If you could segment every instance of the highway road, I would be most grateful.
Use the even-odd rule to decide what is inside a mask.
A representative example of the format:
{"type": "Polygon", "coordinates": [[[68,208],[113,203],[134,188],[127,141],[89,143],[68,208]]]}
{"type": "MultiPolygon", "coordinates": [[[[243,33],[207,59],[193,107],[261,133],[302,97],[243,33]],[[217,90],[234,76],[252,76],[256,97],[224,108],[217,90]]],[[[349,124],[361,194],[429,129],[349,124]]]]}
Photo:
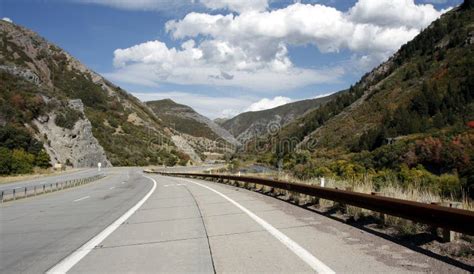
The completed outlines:
{"type": "Polygon", "coordinates": [[[15,188],[20,189],[25,187],[40,186],[44,184],[54,184],[58,182],[63,182],[67,180],[72,180],[84,178],[93,176],[99,174],[98,169],[96,168],[88,168],[90,169],[85,169],[71,172],[67,173],[49,176],[42,177],[29,180],[20,181],[9,183],[4,184],[0,184],[0,191],[6,191],[11,190],[15,188]]]}
{"type": "Polygon", "coordinates": [[[276,272],[339,273],[400,273],[417,272],[462,273],[467,271],[428,256],[413,251],[402,246],[359,229],[293,205],[258,193],[225,185],[199,180],[167,177],[143,173],[137,168],[114,168],[106,170],[108,177],[86,185],[54,193],[3,204],[0,208],[0,273],[38,272],[103,273],[135,272],[210,273],[243,272],[250,273],[276,272]]]}

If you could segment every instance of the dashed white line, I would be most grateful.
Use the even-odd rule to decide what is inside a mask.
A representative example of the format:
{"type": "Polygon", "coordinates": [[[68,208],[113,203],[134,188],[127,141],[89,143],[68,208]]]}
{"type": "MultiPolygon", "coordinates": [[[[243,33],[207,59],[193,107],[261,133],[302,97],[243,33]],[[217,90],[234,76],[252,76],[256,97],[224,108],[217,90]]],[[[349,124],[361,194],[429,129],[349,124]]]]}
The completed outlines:
{"type": "Polygon", "coordinates": [[[81,198],[80,198],[73,201],[73,202],[77,202],[90,198],[90,196],[86,196],[81,198]]]}
{"type": "Polygon", "coordinates": [[[115,189],[115,187],[111,187],[109,188],[110,190],[115,189]]]}
{"type": "Polygon", "coordinates": [[[120,226],[124,222],[142,206],[153,193],[155,191],[157,183],[153,178],[143,176],[153,181],[153,186],[151,190],[136,204],[120,217],[102,231],[79,248],[50,269],[45,273],[65,273],[68,271],[91,251],[99,244],[104,240],[120,226]]]}
{"type": "Polygon", "coordinates": [[[126,182],[125,181],[120,184],[125,184],[126,182]]]}
{"type": "Polygon", "coordinates": [[[168,185],[164,185],[164,187],[177,186],[185,186],[185,184],[166,184],[168,185]]]}
{"type": "Polygon", "coordinates": [[[288,248],[296,255],[310,266],[314,270],[318,273],[336,273],[334,271],[322,262],[315,257],[308,251],[302,247],[297,243],[281,232],[270,224],[265,221],[252,212],[235,201],[224,194],[206,185],[189,180],[185,179],[181,179],[183,180],[197,185],[207,189],[219,195],[234,205],[245,213],[266,230],[288,248]]]}

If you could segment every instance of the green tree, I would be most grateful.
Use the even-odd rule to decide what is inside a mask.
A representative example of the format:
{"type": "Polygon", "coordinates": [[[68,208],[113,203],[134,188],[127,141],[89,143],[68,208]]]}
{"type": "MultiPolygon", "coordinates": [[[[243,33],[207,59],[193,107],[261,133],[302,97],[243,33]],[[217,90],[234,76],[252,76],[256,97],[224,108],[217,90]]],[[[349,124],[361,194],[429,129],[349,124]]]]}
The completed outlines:
{"type": "Polygon", "coordinates": [[[11,161],[12,159],[11,150],[8,149],[4,147],[0,147],[0,174],[9,174],[11,171],[11,161]]]}
{"type": "Polygon", "coordinates": [[[37,166],[43,168],[47,168],[51,166],[50,163],[50,158],[48,154],[47,154],[45,150],[41,150],[38,154],[35,159],[35,166],[37,166]]]}
{"type": "Polygon", "coordinates": [[[22,149],[14,149],[12,153],[11,168],[12,173],[21,174],[28,173],[32,172],[33,168],[34,160],[34,155],[31,154],[22,149]]]}

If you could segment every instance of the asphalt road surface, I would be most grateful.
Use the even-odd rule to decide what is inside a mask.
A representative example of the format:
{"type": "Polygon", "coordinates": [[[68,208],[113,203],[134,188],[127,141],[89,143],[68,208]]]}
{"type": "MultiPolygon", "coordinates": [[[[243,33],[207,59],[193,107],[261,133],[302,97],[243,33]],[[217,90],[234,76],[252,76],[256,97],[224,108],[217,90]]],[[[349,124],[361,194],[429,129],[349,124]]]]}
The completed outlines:
{"type": "Polygon", "coordinates": [[[136,168],[115,168],[107,170],[108,177],[92,183],[54,193],[7,203],[0,206],[0,273],[20,273],[60,272],[81,273],[156,272],[187,273],[191,272],[210,273],[242,272],[249,273],[301,272],[316,273],[396,273],[417,272],[462,273],[467,271],[428,256],[418,253],[392,242],[318,214],[261,194],[225,185],[200,180],[176,178],[145,174],[136,168]]]}
{"type": "Polygon", "coordinates": [[[33,179],[3,184],[0,184],[0,191],[8,191],[14,189],[21,189],[25,187],[29,187],[28,188],[36,186],[40,186],[44,184],[54,184],[58,182],[63,182],[67,180],[72,180],[90,177],[96,175],[100,173],[96,167],[87,169],[76,171],[68,173],[49,176],[42,177],[33,179]]]}

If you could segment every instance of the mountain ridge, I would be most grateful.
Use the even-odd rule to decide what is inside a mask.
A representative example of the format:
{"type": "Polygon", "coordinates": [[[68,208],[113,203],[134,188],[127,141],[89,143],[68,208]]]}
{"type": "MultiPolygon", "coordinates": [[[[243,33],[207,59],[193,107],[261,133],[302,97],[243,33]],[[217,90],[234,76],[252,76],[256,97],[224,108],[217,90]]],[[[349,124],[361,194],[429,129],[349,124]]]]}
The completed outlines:
{"type": "Polygon", "coordinates": [[[278,106],[274,108],[264,110],[244,112],[224,121],[222,121],[221,126],[226,129],[237,138],[240,142],[244,143],[257,136],[268,133],[268,125],[272,124],[272,127],[281,127],[294,120],[300,116],[313,109],[315,109],[333,99],[338,93],[337,91],[336,93],[326,96],[318,98],[301,100],[278,106]]]}
{"type": "MultiPolygon", "coordinates": [[[[49,155],[51,164],[60,163],[77,167],[91,166],[93,162],[99,161],[116,165],[142,165],[166,163],[172,165],[179,162],[186,163],[190,158],[176,149],[166,128],[147,106],[131,95],[90,69],[66,52],[29,29],[1,20],[0,25],[0,71],[1,75],[0,122],[23,132],[38,141],[49,155]],[[65,149],[60,149],[51,141],[60,135],[65,149]],[[83,107],[76,109],[70,105],[71,100],[79,100],[83,107]],[[83,156],[81,164],[73,158],[79,151],[83,156]],[[95,158],[102,148],[106,155],[95,158]],[[89,139],[91,143],[97,142],[95,148],[88,147],[89,139]],[[83,137],[84,142],[76,142],[83,137]]],[[[15,141],[8,131],[4,134],[9,138],[0,141],[0,147],[4,147],[10,153],[17,151],[28,153],[29,147],[15,141]],[[17,144],[9,147],[10,142],[17,144]]]]}

